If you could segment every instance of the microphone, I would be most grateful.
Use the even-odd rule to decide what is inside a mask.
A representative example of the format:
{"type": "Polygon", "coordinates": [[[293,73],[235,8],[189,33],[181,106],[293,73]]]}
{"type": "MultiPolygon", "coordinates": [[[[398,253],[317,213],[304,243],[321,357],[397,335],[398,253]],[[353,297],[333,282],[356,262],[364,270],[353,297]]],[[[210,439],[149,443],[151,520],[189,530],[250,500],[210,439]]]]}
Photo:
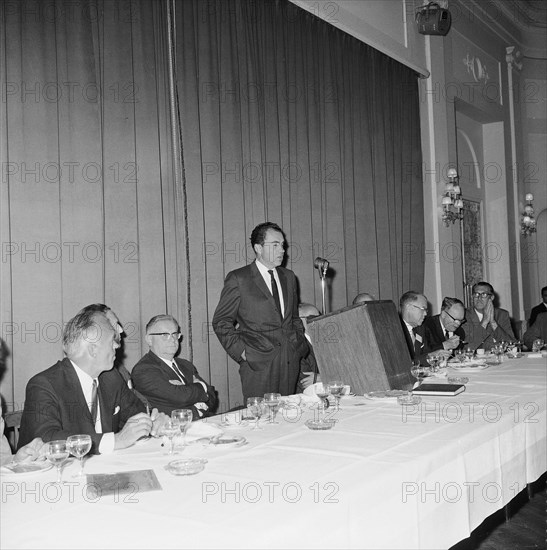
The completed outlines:
{"type": "Polygon", "coordinates": [[[321,272],[321,269],[325,273],[329,266],[329,262],[325,259],[320,257],[316,257],[314,261],[314,267],[320,270],[321,272]]]}

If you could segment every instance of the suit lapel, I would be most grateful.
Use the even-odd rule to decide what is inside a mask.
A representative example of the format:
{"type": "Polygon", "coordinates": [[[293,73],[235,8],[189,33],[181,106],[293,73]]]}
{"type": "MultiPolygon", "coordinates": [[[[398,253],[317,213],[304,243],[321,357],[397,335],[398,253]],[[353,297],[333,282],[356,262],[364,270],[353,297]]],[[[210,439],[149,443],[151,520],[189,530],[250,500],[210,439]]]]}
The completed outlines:
{"type": "Polygon", "coordinates": [[[283,313],[283,317],[284,319],[288,311],[292,311],[292,303],[290,308],[289,306],[290,294],[288,291],[288,282],[287,278],[285,274],[281,269],[276,269],[279,278],[281,287],[280,291],[282,292],[283,296],[283,303],[285,309],[283,313]]]}
{"type": "MultiPolygon", "coordinates": [[[[80,382],[72,363],[67,357],[63,361],[65,365],[65,370],[67,386],[69,391],[66,395],[75,395],[78,401],[77,410],[84,411],[84,414],[91,425],[93,424],[89,405],[86,401],[80,382]]],[[[103,415],[101,394],[99,393],[100,404],[101,408],[101,416],[103,415]]],[[[99,383],[99,389],[101,386],[99,383]]]]}

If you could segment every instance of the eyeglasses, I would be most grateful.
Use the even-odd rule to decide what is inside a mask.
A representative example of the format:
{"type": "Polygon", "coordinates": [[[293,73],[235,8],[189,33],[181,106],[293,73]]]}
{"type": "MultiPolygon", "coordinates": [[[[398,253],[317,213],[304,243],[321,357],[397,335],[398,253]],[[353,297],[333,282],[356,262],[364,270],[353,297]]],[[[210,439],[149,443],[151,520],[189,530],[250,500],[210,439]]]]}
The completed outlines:
{"type": "Polygon", "coordinates": [[[472,294],[474,295],[473,296],[477,298],[485,298],[491,296],[492,294],[488,292],[476,292],[472,294]]]}
{"type": "Polygon", "coordinates": [[[170,339],[171,338],[174,340],[180,340],[182,336],[183,335],[179,332],[167,333],[169,332],[164,332],[160,333],[149,333],[149,335],[154,335],[161,336],[162,340],[166,341],[170,339]]]}
{"type": "Polygon", "coordinates": [[[457,319],[452,316],[449,312],[445,310],[444,313],[446,313],[453,321],[454,322],[459,324],[463,324],[466,320],[466,318],[465,317],[461,319],[457,319]]]}
{"type": "Polygon", "coordinates": [[[426,312],[427,312],[427,307],[421,307],[414,304],[410,304],[411,306],[421,310],[421,311],[426,312]]]}

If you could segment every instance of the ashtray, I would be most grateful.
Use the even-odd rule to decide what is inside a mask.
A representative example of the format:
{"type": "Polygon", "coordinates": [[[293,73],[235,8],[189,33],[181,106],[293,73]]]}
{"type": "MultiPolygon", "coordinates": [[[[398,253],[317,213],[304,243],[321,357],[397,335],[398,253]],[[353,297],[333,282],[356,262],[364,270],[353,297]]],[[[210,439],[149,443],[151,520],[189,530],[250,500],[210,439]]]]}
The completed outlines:
{"type": "Polygon", "coordinates": [[[397,401],[399,405],[416,405],[420,403],[421,403],[422,399],[420,396],[414,395],[410,393],[406,395],[401,395],[397,397],[397,401]]]}
{"type": "Polygon", "coordinates": [[[452,376],[447,378],[448,382],[454,384],[466,384],[469,382],[469,378],[467,377],[456,377],[452,376]]]}
{"type": "Polygon", "coordinates": [[[314,420],[309,420],[305,421],[306,426],[312,430],[328,430],[334,427],[336,420],[332,419],[314,420]]]}
{"type": "Polygon", "coordinates": [[[180,476],[187,475],[195,475],[203,470],[207,461],[206,459],[196,458],[191,458],[187,459],[181,459],[172,461],[165,465],[165,469],[169,472],[174,475],[180,476]]]}

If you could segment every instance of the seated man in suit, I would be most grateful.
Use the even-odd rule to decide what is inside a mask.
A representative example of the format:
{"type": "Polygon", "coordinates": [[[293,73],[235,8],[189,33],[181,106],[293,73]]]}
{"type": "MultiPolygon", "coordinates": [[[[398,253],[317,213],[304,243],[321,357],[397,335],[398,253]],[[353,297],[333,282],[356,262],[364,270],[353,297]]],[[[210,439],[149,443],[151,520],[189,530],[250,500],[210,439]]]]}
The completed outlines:
{"type": "Polygon", "coordinates": [[[170,415],[172,410],[185,408],[192,410],[194,419],[209,415],[213,412],[217,402],[215,389],[204,381],[199,375],[195,366],[186,360],[175,357],[179,349],[179,342],[181,338],[180,328],[177,321],[171,315],[157,315],[150,320],[146,327],[146,341],[150,348],[149,352],[142,357],[132,370],[132,377],[135,388],[146,397],[152,406],[157,407],[160,411],[170,415]]]}
{"type": "Polygon", "coordinates": [[[426,359],[427,351],[425,337],[425,329],[423,325],[423,321],[427,315],[427,297],[414,291],[408,291],[401,296],[400,301],[400,314],[402,327],[411,357],[413,361],[417,360],[426,365],[426,359]]]}
{"type": "Polygon", "coordinates": [[[534,340],[539,339],[543,340],[545,344],[547,341],[547,312],[543,313],[540,313],[537,317],[534,324],[527,330],[523,336],[523,341],[526,346],[529,350],[532,350],[534,340]]]}
{"type": "Polygon", "coordinates": [[[536,319],[539,314],[547,312],[547,285],[541,289],[542,301],[543,302],[532,308],[530,317],[529,322],[529,328],[534,324],[536,319]]]}
{"type": "Polygon", "coordinates": [[[63,346],[66,358],[31,378],[27,385],[25,405],[22,417],[19,442],[19,449],[36,437],[40,437],[45,441],[64,439],[73,434],[89,434],[92,439],[91,453],[104,453],[128,447],[144,436],[155,435],[159,432],[166,417],[155,410],[149,416],[144,405],[129,389],[117,373],[112,371],[118,342],[117,335],[104,313],[93,311],[85,311],[79,313],[68,322],[63,332],[63,346]]]}
{"type": "Polygon", "coordinates": [[[461,326],[465,321],[465,308],[463,303],[457,298],[445,297],[443,300],[440,314],[427,318],[424,322],[426,341],[426,347],[428,352],[435,352],[441,350],[449,351],[449,356],[452,351],[461,347],[465,339],[465,333],[461,326]]]}
{"type": "Polygon", "coordinates": [[[512,343],[515,339],[510,322],[509,314],[506,310],[494,307],[493,303],[494,297],[494,289],[488,282],[479,282],[474,285],[472,289],[473,301],[473,308],[466,310],[466,323],[464,327],[465,338],[469,346],[473,351],[479,348],[484,348],[488,352],[496,342],[506,341],[512,343]]]}

